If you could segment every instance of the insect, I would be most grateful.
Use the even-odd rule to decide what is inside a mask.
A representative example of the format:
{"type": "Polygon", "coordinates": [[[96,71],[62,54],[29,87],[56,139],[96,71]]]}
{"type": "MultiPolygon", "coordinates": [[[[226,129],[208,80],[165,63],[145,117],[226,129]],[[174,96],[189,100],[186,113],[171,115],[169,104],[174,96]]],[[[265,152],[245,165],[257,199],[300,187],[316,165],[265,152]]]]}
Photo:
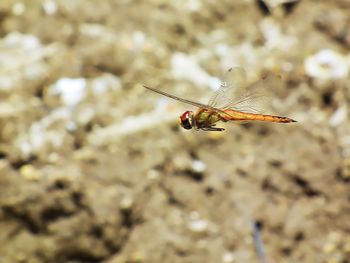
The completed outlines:
{"type": "Polygon", "coordinates": [[[265,85],[269,85],[269,77],[257,81],[249,85],[246,85],[245,71],[240,68],[230,68],[226,74],[226,79],[228,75],[234,80],[231,82],[225,80],[221,83],[220,87],[212,96],[207,104],[204,104],[178,97],[152,87],[144,86],[147,89],[173,99],[198,108],[195,112],[191,111],[185,111],[179,118],[179,123],[183,128],[188,130],[194,128],[198,130],[209,131],[224,131],[225,129],[215,125],[220,121],[224,122],[233,121],[260,121],[282,123],[286,123],[297,122],[291,118],[272,115],[262,114],[258,105],[264,99],[263,88],[265,85]]]}

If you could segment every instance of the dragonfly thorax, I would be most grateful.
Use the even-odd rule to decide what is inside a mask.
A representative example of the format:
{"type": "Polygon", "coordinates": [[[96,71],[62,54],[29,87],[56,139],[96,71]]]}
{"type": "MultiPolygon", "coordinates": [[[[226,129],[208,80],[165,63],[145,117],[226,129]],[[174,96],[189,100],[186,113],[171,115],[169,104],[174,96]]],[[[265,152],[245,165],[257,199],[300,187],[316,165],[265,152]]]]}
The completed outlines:
{"type": "Polygon", "coordinates": [[[179,118],[179,123],[183,128],[188,130],[193,128],[193,112],[191,111],[185,111],[179,118]]]}

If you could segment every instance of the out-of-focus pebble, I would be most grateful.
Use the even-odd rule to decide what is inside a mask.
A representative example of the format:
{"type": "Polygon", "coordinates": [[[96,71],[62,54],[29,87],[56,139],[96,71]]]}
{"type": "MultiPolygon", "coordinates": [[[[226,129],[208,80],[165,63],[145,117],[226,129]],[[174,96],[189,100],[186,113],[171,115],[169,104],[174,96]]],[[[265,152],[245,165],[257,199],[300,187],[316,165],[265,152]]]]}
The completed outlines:
{"type": "Polygon", "coordinates": [[[3,170],[7,169],[6,170],[10,169],[10,165],[9,161],[4,159],[0,159],[0,172],[3,172],[3,170]]]}
{"type": "Polygon", "coordinates": [[[49,163],[50,162],[52,164],[58,164],[62,158],[61,157],[58,153],[54,152],[53,152],[49,154],[47,159],[49,163]]]}
{"type": "Polygon", "coordinates": [[[346,122],[347,119],[348,109],[344,104],[343,106],[339,107],[334,113],[331,117],[329,121],[330,125],[334,127],[341,125],[341,124],[346,122]]]}
{"type": "Polygon", "coordinates": [[[20,169],[20,174],[26,179],[30,181],[35,181],[40,179],[41,177],[41,173],[33,166],[29,164],[25,165],[23,165],[20,169]]]}
{"type": "Polygon", "coordinates": [[[15,104],[10,102],[10,103],[3,101],[0,105],[0,118],[9,118],[17,115],[25,110],[25,105],[21,103],[19,103],[15,104]]]}
{"type": "Polygon", "coordinates": [[[332,80],[345,78],[348,76],[350,68],[350,56],[345,56],[333,50],[329,49],[324,49],[313,55],[308,57],[304,62],[304,67],[307,75],[316,78],[326,80],[332,80]]]}
{"type": "Polygon", "coordinates": [[[133,133],[140,132],[143,130],[153,129],[161,124],[168,123],[173,123],[174,119],[178,118],[178,112],[170,112],[166,114],[163,112],[158,112],[157,110],[150,113],[145,113],[137,116],[133,116],[125,117],[122,122],[114,125],[111,125],[105,128],[96,129],[96,130],[88,135],[88,141],[93,145],[105,145],[110,144],[112,148],[114,145],[109,142],[118,140],[124,136],[129,135],[133,133]]]}
{"type": "Polygon", "coordinates": [[[230,252],[225,252],[222,257],[222,262],[225,263],[233,263],[235,260],[234,253],[230,252]]]}
{"type": "Polygon", "coordinates": [[[49,15],[55,15],[57,12],[57,5],[56,1],[52,0],[45,0],[44,2],[43,0],[42,6],[45,13],[49,15]]]}
{"type": "MultiPolygon", "coordinates": [[[[347,13],[340,8],[338,9],[334,9],[331,13],[326,10],[319,14],[315,22],[316,27],[327,35],[331,37],[338,42],[350,47],[350,31],[347,13]]],[[[344,0],[343,3],[348,6],[350,2],[349,0],[344,0]],[[347,1],[347,4],[344,3],[346,1],[347,1]]]]}
{"type": "Polygon", "coordinates": [[[212,223],[206,220],[201,218],[200,214],[196,211],[192,211],[189,215],[188,221],[188,225],[187,223],[188,228],[192,233],[201,235],[206,234],[210,231],[212,227],[212,223]]]}
{"type": "Polygon", "coordinates": [[[82,78],[70,79],[72,78],[61,78],[63,79],[59,79],[56,83],[52,85],[51,90],[53,94],[61,96],[62,99],[64,104],[69,107],[73,107],[75,106],[85,97],[87,84],[86,79],[82,78]]]}
{"type": "Polygon", "coordinates": [[[121,200],[120,205],[120,209],[123,210],[130,210],[132,207],[134,203],[134,199],[130,196],[126,196],[121,200]]]}
{"type": "Polygon", "coordinates": [[[279,49],[285,51],[287,51],[297,44],[297,39],[291,35],[287,35],[282,33],[281,25],[275,20],[271,18],[272,19],[267,19],[263,20],[260,27],[265,39],[265,47],[269,49],[279,49]]]}
{"type": "Polygon", "coordinates": [[[18,147],[22,155],[22,158],[27,158],[33,153],[37,154],[48,148],[53,147],[65,147],[64,142],[66,135],[57,129],[50,129],[53,125],[57,125],[61,122],[63,127],[66,122],[70,117],[70,113],[68,109],[64,108],[60,108],[51,112],[51,113],[40,120],[31,124],[29,131],[20,135],[15,142],[15,146],[18,147]]]}
{"type": "Polygon", "coordinates": [[[209,225],[207,221],[202,219],[198,219],[189,222],[188,226],[191,231],[195,233],[206,233],[208,231],[209,225]]]}
{"type": "Polygon", "coordinates": [[[350,239],[348,239],[347,242],[346,241],[343,247],[345,253],[350,253],[350,239]]]}
{"type": "Polygon", "coordinates": [[[113,75],[109,74],[105,74],[103,75],[93,79],[91,82],[92,88],[95,94],[100,95],[98,94],[102,94],[108,91],[108,90],[115,91],[120,90],[121,88],[121,83],[120,79],[113,75]]]}
{"type": "Polygon", "coordinates": [[[146,38],[145,34],[141,31],[137,31],[132,34],[133,43],[135,51],[139,51],[140,50],[145,46],[146,42],[146,38]]]}
{"type": "Polygon", "coordinates": [[[341,177],[345,180],[346,180],[350,179],[350,159],[345,159],[343,162],[341,174],[341,177]]]}
{"type": "Polygon", "coordinates": [[[25,11],[25,9],[26,9],[24,4],[21,2],[16,2],[12,7],[12,13],[17,16],[18,16],[22,15],[25,11]]]}
{"type": "Polygon", "coordinates": [[[192,12],[196,12],[198,11],[202,8],[202,4],[200,0],[189,0],[184,2],[187,8],[185,9],[190,11],[192,12]]]}
{"type": "Polygon", "coordinates": [[[91,108],[84,108],[81,110],[79,112],[76,120],[77,122],[80,126],[84,126],[88,124],[95,116],[96,114],[96,110],[94,108],[90,107],[91,108]]]}
{"type": "Polygon", "coordinates": [[[184,223],[184,219],[182,215],[182,213],[179,209],[175,209],[171,211],[169,215],[169,222],[173,225],[178,226],[182,226],[184,223]]]}
{"type": "Polygon", "coordinates": [[[328,254],[332,253],[335,249],[336,247],[334,243],[326,243],[323,248],[323,251],[328,254]]]}
{"type": "Polygon", "coordinates": [[[173,159],[173,164],[175,169],[178,170],[183,171],[189,169],[191,169],[192,165],[192,161],[190,156],[186,154],[177,154],[173,159]]]}
{"type": "Polygon", "coordinates": [[[100,38],[102,37],[106,39],[106,40],[110,40],[112,39],[117,40],[116,37],[115,33],[104,26],[103,26],[99,24],[87,23],[80,25],[80,32],[85,36],[91,38],[100,38]]]}
{"type": "Polygon", "coordinates": [[[79,150],[74,152],[74,159],[77,161],[81,161],[92,162],[97,160],[96,152],[91,148],[83,148],[79,150]]]}
{"type": "Polygon", "coordinates": [[[209,83],[217,83],[212,79],[215,78],[211,76],[203,69],[202,69],[194,57],[192,57],[184,53],[178,52],[172,55],[171,62],[171,71],[174,77],[177,78],[186,80],[190,81],[196,85],[201,86],[208,86],[209,83]]]}
{"type": "Polygon", "coordinates": [[[0,89],[2,92],[9,93],[14,90],[19,91],[25,90],[27,94],[31,92],[34,95],[37,90],[37,85],[48,76],[54,77],[57,69],[48,65],[47,60],[54,61],[63,54],[64,48],[58,44],[53,44],[45,46],[41,44],[39,38],[33,35],[23,34],[15,31],[6,35],[0,42],[0,61],[2,66],[0,70],[1,77],[0,80],[0,89]]]}
{"type": "Polygon", "coordinates": [[[72,132],[74,132],[77,128],[77,124],[73,121],[67,121],[67,124],[66,122],[65,126],[67,130],[67,131],[72,132]]]}
{"type": "Polygon", "coordinates": [[[159,178],[160,174],[157,170],[153,169],[152,169],[148,171],[147,174],[147,178],[150,180],[155,180],[159,178]]]}
{"type": "Polygon", "coordinates": [[[128,259],[127,262],[139,263],[143,262],[145,258],[145,254],[144,253],[140,251],[137,251],[133,253],[132,254],[130,257],[130,262],[128,259]]]}
{"type": "Polygon", "coordinates": [[[206,169],[206,165],[203,161],[199,160],[194,160],[192,163],[192,170],[197,173],[203,173],[206,169]]]}
{"type": "Polygon", "coordinates": [[[196,211],[192,211],[189,215],[190,220],[196,220],[200,219],[200,216],[198,212],[196,211]]]}
{"type": "Polygon", "coordinates": [[[36,36],[32,35],[25,35],[21,33],[17,32],[12,32],[6,36],[3,40],[3,43],[4,47],[9,48],[19,48],[23,50],[31,50],[36,49],[41,47],[40,41],[39,40],[36,36]]]}
{"type": "Polygon", "coordinates": [[[323,247],[323,251],[328,254],[330,254],[335,251],[338,246],[340,243],[342,239],[342,236],[337,232],[331,232],[328,236],[325,245],[323,247]]]}

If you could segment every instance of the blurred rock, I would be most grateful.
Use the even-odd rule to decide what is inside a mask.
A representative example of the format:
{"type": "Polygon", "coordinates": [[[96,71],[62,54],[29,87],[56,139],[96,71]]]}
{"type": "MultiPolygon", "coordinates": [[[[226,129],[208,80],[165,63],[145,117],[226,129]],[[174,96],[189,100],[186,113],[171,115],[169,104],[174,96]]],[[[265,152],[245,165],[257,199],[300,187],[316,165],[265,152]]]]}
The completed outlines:
{"type": "Polygon", "coordinates": [[[299,40],[292,35],[289,35],[283,32],[282,31],[281,25],[275,20],[271,18],[266,18],[268,19],[264,19],[260,25],[261,30],[263,35],[265,39],[265,47],[269,50],[277,49],[279,50],[286,51],[292,49],[297,45],[298,41],[299,40]]]}
{"type": "Polygon", "coordinates": [[[31,165],[25,165],[21,167],[20,172],[22,176],[26,179],[31,181],[35,181],[40,179],[42,175],[36,168],[31,165]]]}
{"type": "Polygon", "coordinates": [[[40,120],[32,123],[29,130],[21,134],[16,138],[15,142],[15,146],[20,150],[21,154],[21,158],[26,159],[33,154],[44,157],[44,155],[48,155],[53,149],[69,149],[72,142],[72,138],[65,132],[65,122],[69,120],[70,116],[70,112],[63,108],[54,111],[40,120]]]}
{"type": "Polygon", "coordinates": [[[104,74],[102,75],[92,79],[91,84],[93,91],[96,95],[102,95],[107,92],[120,92],[122,88],[122,86],[121,82],[119,78],[111,74],[104,74]]]}
{"type": "Polygon", "coordinates": [[[308,75],[315,78],[323,80],[333,80],[346,78],[348,76],[350,68],[350,55],[345,56],[333,50],[327,49],[320,51],[314,55],[311,56],[305,59],[304,64],[305,70],[308,75]]]}
{"type": "Polygon", "coordinates": [[[340,175],[341,175],[341,178],[345,180],[350,180],[350,159],[345,159],[343,162],[340,175]]]}
{"type": "Polygon", "coordinates": [[[47,76],[53,74],[55,72],[55,68],[50,68],[46,61],[55,58],[55,56],[64,52],[63,47],[57,44],[47,45],[49,46],[43,46],[38,38],[32,35],[27,35],[17,32],[12,32],[5,37],[0,43],[0,60],[2,66],[0,70],[1,81],[0,82],[0,92],[7,94],[10,92],[23,90],[27,94],[35,93],[38,85],[44,81],[47,76]],[[26,82],[25,86],[21,85],[26,82]]]}
{"type": "Polygon", "coordinates": [[[51,15],[55,15],[57,12],[58,8],[57,4],[55,0],[44,0],[42,4],[43,9],[46,14],[51,15]]]}
{"type": "Polygon", "coordinates": [[[74,159],[79,162],[94,162],[98,160],[98,156],[96,156],[96,152],[91,148],[85,147],[76,151],[75,151],[74,155],[74,159]]]}
{"type": "Polygon", "coordinates": [[[120,203],[120,208],[125,211],[131,210],[132,206],[133,206],[134,202],[133,198],[129,196],[127,196],[123,198],[120,203]]]}
{"type": "Polygon", "coordinates": [[[63,78],[58,80],[55,84],[53,84],[49,91],[50,92],[54,95],[57,95],[61,97],[63,102],[65,106],[67,106],[71,108],[77,105],[84,97],[86,93],[87,83],[86,84],[86,79],[80,78],[74,79],[64,78],[63,78]]]}
{"type": "MultiPolygon", "coordinates": [[[[243,1],[98,1],[66,0],[20,1],[2,0],[0,4],[0,201],[0,261],[15,263],[32,262],[186,262],[256,262],[257,258],[252,243],[251,220],[258,220],[262,227],[262,237],[271,262],[317,262],[321,258],[335,262],[345,262],[349,257],[349,205],[348,164],[350,144],[347,106],[350,98],[346,47],[348,0],[326,1],[299,1],[293,12],[287,1],[265,1],[276,7],[271,17],[262,12],[253,0],[243,1]],[[264,109],[269,113],[295,117],[299,121],[294,126],[255,122],[247,124],[226,123],[224,133],[210,133],[180,130],[176,121],[181,111],[194,108],[151,93],[142,88],[143,84],[166,90],[181,97],[206,102],[211,89],[216,90],[224,73],[233,66],[244,67],[249,82],[273,73],[286,75],[281,81],[258,86],[261,90],[271,89],[273,101],[264,109]],[[311,67],[306,66],[307,59],[311,59],[311,67]]],[[[238,80],[234,79],[235,88],[245,88],[238,80]]]]}
{"type": "Polygon", "coordinates": [[[207,232],[209,227],[209,225],[207,221],[198,219],[199,220],[194,220],[189,223],[189,226],[188,226],[191,231],[196,234],[203,234],[207,232]]]}
{"type": "Polygon", "coordinates": [[[225,263],[234,263],[235,261],[235,257],[233,252],[227,252],[223,255],[222,260],[222,262],[225,263]]]}
{"type": "Polygon", "coordinates": [[[12,11],[14,15],[19,16],[23,14],[26,10],[26,8],[24,4],[20,2],[16,2],[12,7],[12,11]]]}
{"type": "Polygon", "coordinates": [[[199,160],[194,160],[192,163],[192,170],[196,173],[204,173],[206,169],[206,166],[204,162],[199,160]]]}
{"type": "Polygon", "coordinates": [[[195,59],[195,58],[188,55],[184,53],[174,53],[171,59],[172,70],[171,68],[172,73],[175,78],[187,80],[192,82],[196,85],[200,86],[204,86],[207,85],[212,82],[211,79],[212,78],[208,73],[203,70],[195,59]]]}
{"type": "Polygon", "coordinates": [[[350,46],[350,22],[349,18],[346,13],[342,12],[343,11],[339,9],[335,9],[331,12],[322,12],[316,19],[315,24],[317,28],[318,28],[326,34],[348,47],[350,46]]]}
{"type": "Polygon", "coordinates": [[[338,108],[331,117],[329,121],[331,126],[335,127],[343,124],[347,121],[348,111],[348,107],[347,107],[344,105],[338,108]]]}

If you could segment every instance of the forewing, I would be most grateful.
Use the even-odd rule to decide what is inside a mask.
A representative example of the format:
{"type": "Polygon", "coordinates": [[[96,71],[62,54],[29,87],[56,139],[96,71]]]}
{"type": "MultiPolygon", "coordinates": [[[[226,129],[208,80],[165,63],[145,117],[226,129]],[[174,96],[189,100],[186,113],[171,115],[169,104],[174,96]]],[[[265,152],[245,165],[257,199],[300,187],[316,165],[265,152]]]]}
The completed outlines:
{"type": "Polygon", "coordinates": [[[203,108],[207,108],[209,106],[200,103],[185,99],[181,98],[171,94],[165,92],[154,88],[143,85],[143,87],[147,89],[162,95],[173,99],[184,103],[187,104],[197,107],[203,108]]]}
{"type": "Polygon", "coordinates": [[[200,108],[211,110],[223,115],[229,115],[220,109],[196,102],[182,98],[176,96],[165,92],[154,88],[143,85],[143,87],[154,92],[170,98],[184,103],[190,105],[200,108]]]}

